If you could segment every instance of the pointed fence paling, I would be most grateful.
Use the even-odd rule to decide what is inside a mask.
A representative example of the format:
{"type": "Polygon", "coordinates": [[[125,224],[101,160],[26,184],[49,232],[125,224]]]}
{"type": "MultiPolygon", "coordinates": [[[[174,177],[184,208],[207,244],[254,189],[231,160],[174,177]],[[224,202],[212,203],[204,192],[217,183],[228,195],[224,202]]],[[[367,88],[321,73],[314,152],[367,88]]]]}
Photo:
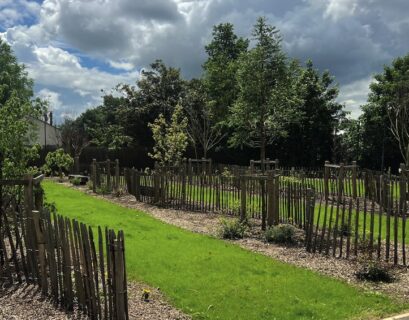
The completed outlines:
{"type": "Polygon", "coordinates": [[[53,301],[67,311],[72,311],[75,306],[81,310],[92,319],[128,319],[128,308],[125,254],[125,243],[123,231],[116,232],[111,229],[98,227],[94,230],[90,227],[73,219],[69,219],[38,207],[33,211],[34,204],[41,201],[33,200],[32,183],[33,179],[29,179],[20,181],[24,188],[24,203],[19,204],[16,197],[4,201],[0,218],[0,280],[5,283],[24,282],[38,285],[45,296],[51,297],[53,301]]]}

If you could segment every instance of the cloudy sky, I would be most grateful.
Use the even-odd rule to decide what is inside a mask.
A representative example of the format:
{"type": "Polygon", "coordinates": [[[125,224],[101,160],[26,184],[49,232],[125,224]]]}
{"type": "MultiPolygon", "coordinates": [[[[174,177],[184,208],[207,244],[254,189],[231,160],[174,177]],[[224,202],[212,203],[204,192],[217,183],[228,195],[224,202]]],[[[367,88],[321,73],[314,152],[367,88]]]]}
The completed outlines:
{"type": "Polygon", "coordinates": [[[320,70],[327,69],[335,76],[341,91],[339,99],[355,117],[359,114],[359,105],[365,102],[371,77],[394,58],[409,52],[409,0],[170,0],[0,0],[0,36],[11,45],[20,61],[24,63],[35,82],[36,95],[49,99],[58,118],[78,115],[83,110],[97,105],[101,100],[101,90],[109,90],[120,82],[133,83],[138,79],[141,69],[157,58],[163,59],[167,64],[181,68],[184,76],[188,78],[200,75],[201,65],[205,58],[204,46],[210,39],[212,26],[221,22],[233,22],[239,35],[248,36],[257,17],[262,15],[281,30],[284,41],[284,47],[289,56],[304,61],[310,57],[320,70]]]}

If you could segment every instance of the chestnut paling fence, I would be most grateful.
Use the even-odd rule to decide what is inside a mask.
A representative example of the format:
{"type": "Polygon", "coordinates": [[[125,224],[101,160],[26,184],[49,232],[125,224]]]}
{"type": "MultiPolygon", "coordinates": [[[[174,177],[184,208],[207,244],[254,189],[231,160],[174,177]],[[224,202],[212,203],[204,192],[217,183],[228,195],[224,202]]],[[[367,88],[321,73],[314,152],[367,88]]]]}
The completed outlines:
{"type": "Polygon", "coordinates": [[[210,212],[236,216],[243,220],[249,218],[260,219],[262,229],[281,223],[289,223],[303,229],[305,234],[304,243],[308,251],[345,258],[355,258],[363,255],[401,265],[406,265],[406,246],[409,241],[406,231],[408,208],[408,179],[409,171],[403,165],[399,176],[359,168],[355,162],[351,165],[336,165],[326,162],[323,168],[291,168],[277,167],[277,160],[268,162],[272,170],[263,173],[255,167],[258,163],[254,161],[249,168],[227,168],[222,171],[213,170],[209,161],[195,162],[191,161],[181,168],[171,168],[143,171],[120,167],[116,161],[116,167],[108,168],[107,162],[94,162],[91,166],[91,183],[94,190],[103,190],[107,191],[119,189],[134,196],[140,201],[165,207],[191,211],[210,212]],[[199,163],[195,169],[189,168],[195,163],[199,163]]]}
{"type": "Polygon", "coordinates": [[[69,311],[79,308],[92,319],[128,319],[127,290],[125,258],[125,244],[123,231],[116,232],[110,229],[98,227],[95,236],[91,227],[79,222],[50,212],[42,206],[42,194],[36,191],[36,186],[40,183],[42,176],[34,179],[30,176],[24,179],[16,180],[0,180],[1,201],[0,228],[0,279],[4,284],[21,283],[37,284],[45,296],[51,297],[56,304],[69,311]]]}

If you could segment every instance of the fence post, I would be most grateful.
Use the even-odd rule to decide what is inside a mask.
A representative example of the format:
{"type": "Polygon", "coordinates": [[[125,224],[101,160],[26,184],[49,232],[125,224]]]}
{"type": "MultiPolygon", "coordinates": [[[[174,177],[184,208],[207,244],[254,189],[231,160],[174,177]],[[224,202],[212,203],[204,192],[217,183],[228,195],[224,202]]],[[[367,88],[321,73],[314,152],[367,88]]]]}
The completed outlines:
{"type": "Polygon", "coordinates": [[[405,164],[401,163],[400,166],[400,180],[399,178],[400,186],[400,203],[403,205],[407,199],[407,192],[406,188],[407,180],[406,172],[406,168],[405,164]]]}
{"type": "Polygon", "coordinates": [[[130,189],[129,193],[134,196],[135,196],[135,168],[133,167],[134,168],[130,169],[129,177],[130,183],[130,189]]]}
{"type": "Polygon", "coordinates": [[[96,159],[93,159],[92,164],[92,184],[93,192],[96,193],[97,177],[97,170],[96,159]]]}
{"type": "Polygon", "coordinates": [[[330,173],[328,165],[329,165],[329,161],[325,161],[324,170],[324,190],[325,200],[328,200],[329,194],[329,173],[330,173]]]}
{"type": "Polygon", "coordinates": [[[114,239],[114,266],[115,270],[114,272],[115,282],[114,280],[115,286],[115,298],[116,320],[127,320],[127,311],[125,307],[126,305],[125,301],[126,293],[126,289],[125,285],[126,281],[125,271],[124,252],[124,247],[123,242],[121,238],[118,233],[118,239],[114,239]]]}
{"type": "Polygon", "coordinates": [[[274,194],[275,196],[274,187],[274,181],[273,177],[270,172],[267,177],[267,204],[267,224],[270,228],[274,223],[274,194]]]}
{"type": "Polygon", "coordinates": [[[42,292],[45,296],[48,292],[48,284],[46,264],[45,245],[45,241],[43,231],[41,227],[40,218],[40,212],[35,210],[32,211],[32,212],[35,231],[36,233],[37,245],[38,249],[38,253],[40,268],[40,280],[42,292]]]}
{"type": "Polygon", "coordinates": [[[75,156],[74,159],[74,166],[75,174],[79,174],[80,173],[80,169],[79,156],[75,156]]]}
{"type": "Polygon", "coordinates": [[[115,191],[118,192],[119,192],[120,180],[120,172],[119,161],[117,158],[115,161],[115,191]]]}
{"type": "Polygon", "coordinates": [[[357,163],[356,161],[352,161],[352,193],[353,199],[356,199],[357,197],[357,163]]]}
{"type": "Polygon", "coordinates": [[[274,225],[278,225],[279,223],[279,175],[275,175],[274,178],[274,204],[273,223],[274,225]]]}
{"type": "Polygon", "coordinates": [[[247,210],[246,203],[246,178],[245,176],[241,176],[240,179],[241,198],[241,202],[240,221],[242,221],[242,222],[246,220],[247,215],[246,208],[247,210]]]}
{"type": "Polygon", "coordinates": [[[254,160],[250,160],[250,172],[253,173],[254,173],[254,160]]]}
{"type": "Polygon", "coordinates": [[[307,252],[311,252],[312,238],[313,229],[314,223],[314,193],[312,189],[308,188],[306,194],[307,198],[306,205],[306,224],[305,228],[306,234],[306,248],[307,252]]]}
{"type": "Polygon", "coordinates": [[[133,172],[133,176],[135,192],[135,197],[137,201],[139,201],[141,200],[140,185],[140,175],[139,171],[134,169],[133,172]]]}
{"type": "Polygon", "coordinates": [[[157,174],[156,171],[153,175],[154,193],[154,203],[158,203],[160,199],[160,184],[158,172],[157,174]]]}
{"type": "Polygon", "coordinates": [[[344,163],[340,163],[339,173],[338,178],[338,198],[341,199],[343,195],[344,185],[344,163]]]}
{"type": "Polygon", "coordinates": [[[107,185],[107,190],[110,191],[111,191],[111,164],[110,159],[107,159],[106,162],[107,185]]]}
{"type": "Polygon", "coordinates": [[[279,168],[279,160],[276,158],[274,162],[275,164],[275,170],[278,170],[279,168]]]}

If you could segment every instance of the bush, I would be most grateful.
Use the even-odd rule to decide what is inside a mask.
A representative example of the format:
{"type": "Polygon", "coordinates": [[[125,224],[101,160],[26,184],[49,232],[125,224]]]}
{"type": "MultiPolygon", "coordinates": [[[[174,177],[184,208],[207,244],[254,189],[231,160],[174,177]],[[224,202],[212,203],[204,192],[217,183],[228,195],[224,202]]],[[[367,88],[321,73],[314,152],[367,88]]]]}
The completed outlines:
{"type": "Polygon", "coordinates": [[[391,267],[386,263],[379,261],[364,260],[361,264],[359,270],[355,273],[356,277],[360,280],[364,280],[374,282],[391,282],[395,279],[391,273],[391,267]]]}
{"type": "Polygon", "coordinates": [[[345,236],[348,236],[352,234],[352,232],[351,227],[347,224],[349,223],[345,223],[341,225],[338,230],[338,234],[345,236]]]}
{"type": "Polygon", "coordinates": [[[267,242],[270,242],[284,244],[292,244],[296,242],[296,228],[293,226],[289,224],[280,224],[280,225],[269,227],[265,232],[265,238],[267,242]]]}
{"type": "Polygon", "coordinates": [[[237,219],[222,219],[220,223],[221,224],[220,231],[220,236],[225,239],[240,239],[244,237],[244,234],[246,230],[246,224],[245,224],[241,222],[237,219]]]}
{"type": "Polygon", "coordinates": [[[46,157],[45,160],[45,164],[42,168],[44,172],[48,175],[58,174],[62,179],[62,177],[63,170],[69,170],[72,165],[73,165],[74,161],[72,157],[68,154],[64,152],[64,150],[60,148],[53,152],[49,152],[46,157]]]}
{"type": "Polygon", "coordinates": [[[76,178],[71,179],[71,183],[75,186],[77,186],[81,185],[81,178],[76,177],[76,178]]]}
{"type": "Polygon", "coordinates": [[[111,189],[109,188],[108,187],[106,184],[102,184],[101,186],[96,189],[96,193],[99,194],[100,194],[104,195],[109,194],[111,193],[111,189]]]}

